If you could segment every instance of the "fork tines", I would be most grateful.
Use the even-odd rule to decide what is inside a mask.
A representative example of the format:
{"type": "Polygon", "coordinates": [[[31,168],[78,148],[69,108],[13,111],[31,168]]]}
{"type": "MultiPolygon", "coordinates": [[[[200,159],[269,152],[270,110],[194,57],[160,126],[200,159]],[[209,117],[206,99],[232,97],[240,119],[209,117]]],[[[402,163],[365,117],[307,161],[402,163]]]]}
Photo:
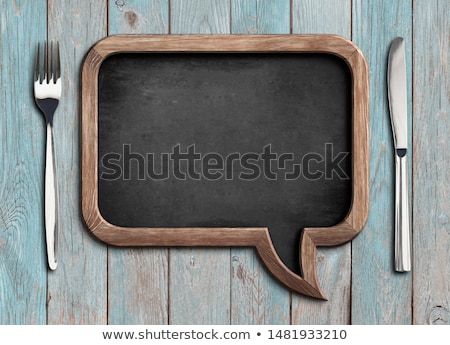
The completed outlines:
{"type": "Polygon", "coordinates": [[[34,80],[34,94],[36,103],[45,116],[47,123],[53,126],[53,115],[58,105],[61,94],[61,69],[60,62],[59,43],[53,41],[49,43],[45,42],[42,50],[39,43],[36,56],[36,62],[34,80]]]}
{"type": "Polygon", "coordinates": [[[50,83],[52,81],[54,84],[61,77],[60,56],[59,43],[57,40],[56,42],[50,41],[50,44],[45,40],[43,50],[38,42],[35,70],[35,81],[50,83]],[[39,63],[41,58],[43,58],[43,64],[39,63]]]}

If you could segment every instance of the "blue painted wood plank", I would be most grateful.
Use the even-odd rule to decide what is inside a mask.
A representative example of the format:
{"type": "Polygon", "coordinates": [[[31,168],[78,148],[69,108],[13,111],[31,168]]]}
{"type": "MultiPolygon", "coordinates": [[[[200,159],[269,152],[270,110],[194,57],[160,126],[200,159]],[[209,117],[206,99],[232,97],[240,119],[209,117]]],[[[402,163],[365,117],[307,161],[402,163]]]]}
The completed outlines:
{"type": "Polygon", "coordinates": [[[290,33],[290,0],[279,0],[275,1],[271,0],[232,0],[231,5],[231,32],[237,34],[286,34],[290,33]]]}
{"type": "MultiPolygon", "coordinates": [[[[290,292],[283,286],[277,282],[265,268],[253,249],[232,248],[231,253],[232,257],[231,280],[231,324],[290,324],[290,292]]],[[[279,1],[265,0],[233,0],[231,4],[232,9],[231,26],[233,34],[269,34],[273,33],[290,34],[290,1],[286,0],[279,1]]]]}
{"type": "Polygon", "coordinates": [[[450,192],[450,156],[448,148],[450,140],[449,128],[450,124],[449,114],[450,108],[449,44],[450,30],[449,22],[450,14],[450,1],[414,1],[413,65],[414,69],[413,120],[413,199],[414,260],[413,265],[413,324],[450,324],[450,228],[449,224],[450,214],[449,196],[450,192]]]}
{"type": "Polygon", "coordinates": [[[159,324],[168,324],[168,249],[160,249],[148,248],[142,249],[134,248],[130,249],[120,248],[110,248],[108,262],[108,324],[150,324],[154,325],[159,324]]]}
{"type": "MultiPolygon", "coordinates": [[[[168,249],[146,248],[142,249],[132,248],[110,248],[108,258],[108,324],[168,324],[168,249]]],[[[108,21],[109,25],[108,34],[132,33],[139,34],[161,34],[168,33],[168,2],[163,0],[144,0],[129,2],[123,1],[109,2],[108,21]]]]}
{"type": "MultiPolygon", "coordinates": [[[[170,321],[173,324],[230,324],[230,250],[225,248],[215,249],[198,249],[186,248],[184,249],[170,249],[169,267],[170,321]]],[[[229,0],[172,0],[170,12],[171,33],[186,34],[225,34],[230,33],[230,5],[229,0]]]]}
{"type": "MultiPolygon", "coordinates": [[[[332,248],[318,248],[318,254],[316,260],[319,282],[327,297],[328,302],[320,302],[296,295],[292,296],[292,323],[297,324],[346,324],[350,322],[351,260],[351,244],[346,244],[341,246],[332,248]]],[[[298,34],[335,34],[351,39],[351,0],[306,0],[293,0],[292,5],[292,32],[298,34]]]]}
{"type": "Polygon", "coordinates": [[[290,301],[291,293],[286,288],[273,278],[260,261],[255,250],[249,249],[242,249],[232,248],[232,255],[231,286],[231,323],[236,325],[249,324],[265,325],[286,324],[290,324],[290,301]]]}
{"type": "Polygon", "coordinates": [[[44,147],[45,124],[43,116],[35,106],[32,94],[33,70],[37,41],[45,39],[46,29],[46,1],[21,2],[1,1],[0,22],[1,37],[0,42],[0,80],[2,80],[2,90],[0,94],[0,102],[2,109],[0,113],[0,150],[1,154],[0,167],[0,324],[44,324],[46,320],[46,280],[47,264],[45,255],[43,210],[44,162],[44,147]]]}
{"type": "Polygon", "coordinates": [[[230,33],[230,14],[231,12],[229,0],[170,0],[170,33],[175,34],[223,34],[230,33]]]}
{"type": "Polygon", "coordinates": [[[360,0],[353,0],[353,40],[362,50],[368,62],[370,74],[370,210],[368,223],[359,236],[353,241],[352,252],[353,281],[352,288],[352,324],[411,324],[411,274],[407,273],[401,274],[394,272],[393,264],[394,198],[394,159],[392,137],[387,97],[386,79],[387,57],[391,41],[397,36],[405,37],[407,53],[407,75],[409,79],[409,96],[408,105],[411,110],[411,89],[412,1],[381,1],[371,2],[360,0]]]}
{"type": "Polygon", "coordinates": [[[169,316],[171,324],[175,325],[212,324],[230,324],[230,250],[223,248],[218,249],[212,248],[198,249],[192,248],[170,249],[169,270],[170,274],[169,278],[170,312],[169,316]]]}
{"type": "Polygon", "coordinates": [[[107,247],[97,241],[90,235],[81,218],[80,181],[80,70],[84,57],[91,45],[106,35],[106,3],[101,1],[91,2],[88,6],[80,2],[65,0],[63,1],[49,1],[48,6],[48,38],[60,41],[62,72],[62,96],[60,104],[55,115],[54,128],[60,206],[58,218],[60,222],[59,235],[58,268],[48,276],[48,324],[107,324],[107,247]]]}
{"type": "Polygon", "coordinates": [[[122,33],[133,34],[143,34],[147,33],[156,34],[167,34],[169,30],[169,25],[168,21],[169,17],[169,5],[167,0],[151,0],[147,1],[143,0],[136,0],[134,1],[109,1],[108,14],[108,22],[109,26],[108,31],[109,34],[118,34],[122,33]]]}
{"type": "Polygon", "coordinates": [[[292,0],[292,33],[315,34],[336,34],[350,39],[351,19],[351,0],[292,0]]]}

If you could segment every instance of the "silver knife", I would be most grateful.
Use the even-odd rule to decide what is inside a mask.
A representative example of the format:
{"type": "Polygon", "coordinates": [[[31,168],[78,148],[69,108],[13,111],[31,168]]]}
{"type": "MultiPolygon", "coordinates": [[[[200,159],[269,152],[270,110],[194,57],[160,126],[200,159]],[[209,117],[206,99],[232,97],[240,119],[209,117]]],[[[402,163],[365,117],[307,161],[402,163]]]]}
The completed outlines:
{"type": "Polygon", "coordinates": [[[407,152],[408,154],[407,118],[407,92],[406,69],[405,47],[403,38],[397,37],[392,41],[389,53],[387,78],[388,88],[388,94],[391,122],[393,134],[395,153],[395,164],[396,168],[395,181],[395,251],[395,270],[399,272],[411,271],[411,255],[410,232],[408,183],[407,152]]]}

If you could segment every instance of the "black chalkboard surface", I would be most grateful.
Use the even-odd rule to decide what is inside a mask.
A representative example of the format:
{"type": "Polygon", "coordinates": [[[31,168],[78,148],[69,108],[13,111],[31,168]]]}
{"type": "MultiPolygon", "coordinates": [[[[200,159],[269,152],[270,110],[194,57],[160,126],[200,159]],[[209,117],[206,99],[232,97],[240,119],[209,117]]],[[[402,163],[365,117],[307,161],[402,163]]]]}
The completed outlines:
{"type": "Polygon", "coordinates": [[[368,213],[368,68],[362,54],[354,44],[339,36],[327,35],[117,35],[97,42],[88,53],[82,71],[82,203],[83,217],[90,231],[107,244],[125,246],[253,246],[269,271],[286,286],[298,292],[321,299],[325,297],[319,286],[315,262],[316,246],[335,246],[349,241],[361,231],[368,213]]]}
{"type": "Polygon", "coordinates": [[[343,59],[329,54],[192,54],[120,54],[109,57],[101,65],[99,77],[99,172],[99,210],[106,220],[119,226],[147,227],[268,227],[274,246],[284,263],[295,272],[300,272],[298,245],[302,228],[309,226],[331,226],[343,220],[349,210],[351,197],[351,74],[343,59]]]}

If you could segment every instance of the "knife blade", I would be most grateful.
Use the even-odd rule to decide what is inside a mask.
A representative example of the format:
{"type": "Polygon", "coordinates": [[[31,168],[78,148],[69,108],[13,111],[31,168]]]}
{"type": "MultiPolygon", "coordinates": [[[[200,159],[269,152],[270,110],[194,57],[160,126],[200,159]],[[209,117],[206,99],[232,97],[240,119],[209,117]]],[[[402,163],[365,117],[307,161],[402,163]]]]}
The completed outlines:
{"type": "Polygon", "coordinates": [[[411,270],[411,256],[409,206],[408,183],[408,168],[407,161],[408,145],[407,124],[408,120],[407,99],[407,90],[406,67],[405,46],[403,37],[397,37],[392,41],[389,52],[387,78],[389,106],[394,145],[395,159],[395,237],[394,264],[396,272],[405,272],[411,270]]]}

